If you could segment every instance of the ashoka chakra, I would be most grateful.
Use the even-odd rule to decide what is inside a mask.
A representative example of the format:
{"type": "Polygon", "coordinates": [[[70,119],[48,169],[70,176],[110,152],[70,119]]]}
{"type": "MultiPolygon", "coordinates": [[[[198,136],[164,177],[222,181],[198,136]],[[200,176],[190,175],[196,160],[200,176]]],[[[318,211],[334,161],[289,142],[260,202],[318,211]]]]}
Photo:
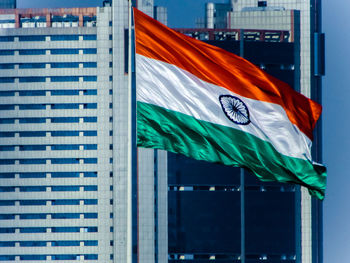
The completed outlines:
{"type": "Polygon", "coordinates": [[[243,101],[237,97],[229,95],[220,95],[219,98],[220,103],[223,110],[228,119],[229,119],[233,122],[239,125],[246,125],[250,124],[249,111],[247,107],[243,101]]]}

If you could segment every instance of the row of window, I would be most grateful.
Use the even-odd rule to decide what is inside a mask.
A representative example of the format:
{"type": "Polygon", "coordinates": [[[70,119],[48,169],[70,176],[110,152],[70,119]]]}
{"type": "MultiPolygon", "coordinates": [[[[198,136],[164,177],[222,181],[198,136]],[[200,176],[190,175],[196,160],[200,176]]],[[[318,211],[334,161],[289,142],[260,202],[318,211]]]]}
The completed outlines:
{"type": "Polygon", "coordinates": [[[98,213],[26,213],[22,214],[0,214],[0,220],[15,220],[17,215],[19,219],[25,220],[36,219],[48,219],[48,215],[49,216],[53,219],[81,219],[79,218],[88,219],[97,219],[98,217],[98,213]]]}
{"type": "Polygon", "coordinates": [[[9,179],[16,178],[16,174],[17,174],[19,178],[27,179],[28,178],[45,178],[49,177],[54,178],[74,178],[85,177],[83,178],[97,177],[98,173],[95,171],[91,171],[89,172],[34,172],[14,173],[0,173],[0,179],[9,179]]]}
{"type": "Polygon", "coordinates": [[[63,192],[61,191],[67,192],[71,191],[71,192],[83,190],[81,191],[97,191],[99,186],[95,185],[61,185],[47,186],[43,186],[39,185],[41,186],[0,186],[0,192],[16,192],[16,188],[17,189],[21,192],[45,192],[50,190],[52,192],[63,192]]]}
{"type": "MultiPolygon", "coordinates": [[[[16,123],[17,119],[20,124],[31,123],[47,123],[45,122],[49,121],[52,123],[96,123],[97,121],[97,117],[90,117],[45,117],[41,118],[37,117],[19,118],[0,118],[0,124],[12,124],[16,123]]],[[[22,132],[22,136],[20,133],[20,137],[32,137],[32,136],[27,136],[25,135],[27,134],[22,132]]],[[[80,136],[78,135],[58,135],[61,136],[80,136]]],[[[57,135],[52,135],[51,133],[51,136],[59,136],[57,135]]],[[[2,136],[1,135],[1,131],[0,133],[0,137],[4,137],[2,136]]],[[[42,137],[38,135],[39,136],[33,136],[35,137],[42,137]]],[[[10,137],[14,137],[12,136],[7,136],[10,137]]],[[[52,133],[55,134],[57,133],[52,133]]]]}
{"type": "Polygon", "coordinates": [[[46,68],[46,65],[50,65],[50,68],[79,68],[81,64],[82,68],[97,68],[97,62],[59,62],[55,63],[18,63],[20,64],[12,63],[1,63],[0,65],[0,69],[14,69],[17,64],[19,69],[39,69],[46,68]]]}
{"type": "Polygon", "coordinates": [[[17,105],[19,110],[43,110],[50,109],[54,110],[59,109],[97,109],[97,103],[80,103],[82,104],[76,103],[59,103],[55,104],[0,104],[0,110],[14,110],[17,105]]]}
{"type": "Polygon", "coordinates": [[[48,242],[52,247],[69,246],[81,246],[81,244],[84,246],[98,246],[98,241],[96,240],[71,240],[67,241],[65,240],[63,241],[0,241],[0,247],[16,247],[16,243],[21,247],[43,247],[48,246],[48,242]]]}
{"type": "Polygon", "coordinates": [[[16,261],[18,256],[19,260],[47,260],[47,257],[51,256],[51,260],[98,260],[98,254],[56,254],[54,255],[0,255],[0,261],[16,261]]]}
{"type": "Polygon", "coordinates": [[[19,83],[29,83],[46,82],[47,79],[50,79],[51,82],[79,82],[80,78],[85,82],[96,82],[97,80],[97,76],[55,76],[51,77],[0,77],[0,83],[15,83],[15,80],[18,79],[19,83]]]}
{"type": "MultiPolygon", "coordinates": [[[[88,233],[94,233],[98,232],[98,227],[91,226],[87,227],[82,227],[76,226],[74,227],[23,227],[19,228],[9,227],[0,227],[0,234],[17,233],[15,232],[22,233],[45,233],[49,232],[54,233],[79,233],[83,232],[88,233]]],[[[110,232],[112,232],[113,228],[111,226],[110,232]]]]}
{"type": "MultiPolygon", "coordinates": [[[[18,36],[18,40],[21,41],[27,42],[28,41],[46,41],[47,37],[52,41],[75,41],[79,40],[80,36],[82,37],[82,40],[97,40],[97,35],[93,34],[88,34],[90,35],[34,35],[18,36]]],[[[16,36],[1,36],[0,38],[0,42],[12,42],[14,41],[16,36]]]]}
{"type": "Polygon", "coordinates": [[[17,146],[19,151],[46,151],[47,149],[54,150],[97,150],[97,144],[61,144],[57,145],[0,145],[0,152],[3,151],[15,151],[17,146]]]}
{"type": "Polygon", "coordinates": [[[76,90],[29,90],[13,91],[15,90],[0,91],[0,97],[3,97],[16,96],[16,92],[19,96],[44,96],[49,95],[45,92],[49,92],[51,96],[65,96],[86,95],[97,95],[97,89],[93,89],[85,90],[78,89],[76,90]]]}
{"type": "Polygon", "coordinates": [[[80,205],[81,203],[84,205],[97,205],[99,200],[95,199],[67,199],[47,200],[39,200],[35,199],[37,200],[0,200],[0,206],[15,206],[17,201],[20,206],[46,206],[48,201],[50,201],[52,206],[59,205],[80,205]]]}
{"type": "Polygon", "coordinates": [[[43,165],[48,164],[97,164],[97,158],[49,158],[47,159],[43,158],[40,158],[36,159],[0,159],[0,165],[13,165],[20,164],[24,165],[43,164],[43,165]]]}
{"type": "MultiPolygon", "coordinates": [[[[49,55],[47,54],[56,55],[64,55],[85,54],[97,54],[97,49],[95,48],[84,48],[86,49],[80,48],[82,49],[20,49],[16,50],[12,49],[8,50],[0,50],[0,55],[4,56],[8,56],[15,55],[15,52],[19,51],[18,52],[19,55],[49,55]]],[[[110,49],[109,53],[113,52],[110,49]]]]}
{"type": "MultiPolygon", "coordinates": [[[[15,137],[17,133],[20,137],[44,137],[48,136],[55,137],[64,137],[85,136],[97,136],[97,131],[90,130],[86,131],[83,131],[76,130],[72,131],[33,131],[13,132],[0,132],[0,138],[3,137],[9,138],[10,137],[15,137]]],[[[55,123],[69,123],[68,119],[73,117],[71,117],[62,117],[61,121],[55,123]]]]}

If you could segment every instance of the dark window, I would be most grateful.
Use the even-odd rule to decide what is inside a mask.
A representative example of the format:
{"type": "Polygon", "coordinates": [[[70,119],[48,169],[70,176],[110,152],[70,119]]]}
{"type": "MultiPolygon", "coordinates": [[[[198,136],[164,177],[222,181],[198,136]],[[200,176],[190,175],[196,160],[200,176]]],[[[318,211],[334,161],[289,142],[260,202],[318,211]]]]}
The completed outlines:
{"type": "Polygon", "coordinates": [[[79,159],[77,158],[52,158],[51,161],[52,164],[77,164],[79,163],[79,159]]]}
{"type": "Polygon", "coordinates": [[[258,1],[258,7],[267,7],[267,1],[258,1]]]}
{"type": "Polygon", "coordinates": [[[84,131],[84,136],[97,136],[97,131],[84,131]]]}
{"type": "Polygon", "coordinates": [[[7,233],[15,233],[16,228],[0,228],[0,234],[7,233]]]}
{"type": "Polygon", "coordinates": [[[51,150],[79,150],[79,145],[77,144],[68,144],[66,145],[53,145],[51,146],[51,150]]]}
{"type": "Polygon", "coordinates": [[[15,164],[15,159],[0,159],[0,165],[11,165],[15,164]]]}
{"type": "Polygon", "coordinates": [[[80,173],[78,172],[53,172],[52,174],[51,172],[51,177],[54,178],[66,178],[79,177],[80,175],[80,173]]]}
{"type": "Polygon", "coordinates": [[[83,49],[83,54],[97,54],[97,49],[93,48],[86,48],[88,49],[83,49]]]}
{"type": "Polygon", "coordinates": [[[13,42],[14,40],[14,36],[1,36],[0,38],[0,42],[13,42]]]}
{"type": "Polygon", "coordinates": [[[64,199],[60,200],[54,200],[52,201],[52,205],[78,205],[80,204],[80,200],[78,199],[64,199]]]}
{"type": "Polygon", "coordinates": [[[78,82],[79,80],[79,76],[54,76],[56,77],[51,77],[51,82],[78,82]]]}
{"type": "Polygon", "coordinates": [[[96,254],[85,254],[84,257],[85,260],[98,260],[98,255],[96,254]]]}
{"type": "Polygon", "coordinates": [[[29,82],[46,82],[46,78],[44,77],[19,77],[19,81],[20,83],[29,82]]]}
{"type": "Polygon", "coordinates": [[[0,206],[14,206],[15,205],[15,201],[13,200],[0,200],[0,206]]]}
{"type": "Polygon", "coordinates": [[[44,151],[46,150],[46,146],[44,145],[22,145],[19,147],[20,151],[44,151]]]}
{"type": "Polygon", "coordinates": [[[0,118],[0,124],[11,124],[15,123],[15,119],[13,118],[0,118]]]}
{"type": "Polygon", "coordinates": [[[87,240],[89,241],[84,241],[84,246],[98,246],[98,241],[96,240],[87,240]]]}
{"type": "Polygon", "coordinates": [[[46,132],[44,131],[28,131],[24,132],[19,132],[19,136],[22,137],[44,137],[46,136],[46,132]]]}
{"type": "Polygon", "coordinates": [[[79,54],[79,49],[51,49],[50,53],[54,55],[58,55],[63,54],[67,55],[72,54],[79,54]]]}
{"type": "Polygon", "coordinates": [[[0,214],[0,219],[7,220],[15,219],[15,214],[0,214]]]}
{"type": "Polygon", "coordinates": [[[15,79],[14,77],[0,77],[0,83],[14,83],[15,79]]]}
{"type": "Polygon", "coordinates": [[[15,92],[13,91],[0,91],[0,95],[1,97],[14,96],[15,94],[15,92]]]}
{"type": "Polygon", "coordinates": [[[46,241],[20,241],[19,243],[21,247],[41,247],[46,246],[46,241]]]}
{"type": "Polygon", "coordinates": [[[19,174],[20,178],[46,178],[46,173],[42,172],[36,172],[32,173],[28,172],[26,173],[21,173],[19,174]]]}
{"type": "Polygon", "coordinates": [[[91,90],[84,90],[83,93],[85,95],[97,95],[97,90],[95,89],[91,90]]]}
{"type": "Polygon", "coordinates": [[[14,261],[15,259],[15,255],[0,255],[0,261],[8,261],[6,260],[10,261],[14,261]]]}
{"type": "Polygon", "coordinates": [[[97,158],[84,158],[84,163],[87,164],[97,164],[97,158]]]}
{"type": "Polygon", "coordinates": [[[83,79],[83,81],[89,82],[93,82],[97,81],[97,76],[84,76],[83,79]]]}
{"type": "Polygon", "coordinates": [[[20,200],[20,205],[23,206],[33,206],[42,205],[46,205],[46,200],[20,200]]]}
{"type": "Polygon", "coordinates": [[[56,214],[52,214],[51,217],[53,219],[78,219],[80,218],[80,214],[78,213],[54,213],[56,214]]]}
{"type": "Polygon", "coordinates": [[[69,233],[80,232],[80,227],[53,227],[51,230],[52,232],[57,233],[69,233]]]}
{"type": "Polygon", "coordinates": [[[46,50],[44,49],[22,49],[24,50],[19,50],[19,55],[44,55],[46,54],[46,50]]]}
{"type": "Polygon", "coordinates": [[[19,118],[19,123],[44,123],[46,122],[46,118],[19,118]]]}
{"type": "Polygon", "coordinates": [[[48,214],[42,213],[39,213],[35,214],[21,214],[19,215],[20,219],[46,219],[46,215],[48,214]]]}
{"type": "Polygon", "coordinates": [[[51,186],[51,191],[54,191],[52,192],[57,191],[79,191],[80,187],[78,186],[73,186],[68,185],[64,186],[51,186]]]}
{"type": "Polygon", "coordinates": [[[84,218],[87,219],[94,219],[98,218],[98,214],[96,213],[84,213],[84,218]]]}
{"type": "Polygon", "coordinates": [[[66,103],[64,104],[53,104],[51,105],[51,109],[79,109],[79,104],[73,103],[66,103]]]}
{"type": "Polygon", "coordinates": [[[67,95],[71,96],[72,95],[79,95],[79,90],[52,90],[51,93],[52,96],[56,96],[67,95]]]}
{"type": "Polygon", "coordinates": [[[97,62],[84,62],[83,65],[84,68],[96,68],[97,66],[97,62]]]}
{"type": "Polygon", "coordinates": [[[87,103],[83,105],[84,109],[97,109],[97,103],[87,103]]]}
{"type": "Polygon", "coordinates": [[[14,110],[15,109],[15,105],[11,104],[1,104],[0,106],[0,110],[14,110]]]}
{"type": "Polygon", "coordinates": [[[0,132],[0,137],[14,137],[15,136],[15,132],[0,132]]]}
{"type": "Polygon", "coordinates": [[[79,35],[51,35],[51,41],[74,41],[79,40],[79,35]]]}
{"type": "MultiPolygon", "coordinates": [[[[79,121],[79,117],[53,117],[55,118],[51,118],[51,122],[54,123],[78,123],[79,121]]],[[[51,137],[52,136],[79,136],[79,132],[77,132],[77,135],[52,135],[52,134],[56,132],[51,132],[51,137]]]]}
{"type": "Polygon", "coordinates": [[[21,186],[19,187],[20,191],[21,192],[45,192],[46,190],[46,186],[21,186]]]}
{"type": "Polygon", "coordinates": [[[20,228],[20,233],[46,233],[46,228],[44,227],[28,227],[24,228],[20,228]]]}
{"type": "Polygon", "coordinates": [[[14,50],[0,50],[0,55],[14,55],[14,50]]]}
{"type": "Polygon", "coordinates": [[[89,123],[96,123],[97,121],[97,117],[85,117],[83,118],[84,122],[89,123]]]}
{"type": "Polygon", "coordinates": [[[19,66],[20,69],[30,69],[41,68],[45,68],[46,66],[46,64],[44,63],[20,63],[19,66]]]}
{"type": "Polygon", "coordinates": [[[19,91],[19,96],[44,96],[46,95],[46,91],[44,90],[28,90],[26,91],[19,91]]]}
{"type": "Polygon", "coordinates": [[[20,260],[46,260],[46,255],[20,255],[20,260]]]}
{"type": "Polygon", "coordinates": [[[44,104],[20,104],[19,107],[20,110],[42,110],[46,109],[46,105],[44,104]]]}
{"type": "Polygon", "coordinates": [[[97,177],[97,172],[85,172],[84,175],[84,177],[97,177]]]}
{"type": "Polygon", "coordinates": [[[15,150],[15,146],[13,146],[7,145],[9,146],[5,145],[0,145],[0,151],[14,151],[15,150]]]}
{"type": "Polygon", "coordinates": [[[51,256],[52,260],[76,260],[79,255],[72,255],[68,254],[65,254],[61,255],[53,255],[51,256]]]}
{"type": "Polygon", "coordinates": [[[0,173],[0,178],[3,179],[15,178],[15,173],[0,173]]]}
{"type": "Polygon", "coordinates": [[[83,40],[97,40],[97,36],[95,35],[83,35],[83,40]]]}
{"type": "Polygon", "coordinates": [[[52,241],[51,244],[53,246],[80,246],[80,241],[52,241]]]}
{"type": "Polygon", "coordinates": [[[51,68],[79,68],[79,63],[75,62],[67,62],[63,63],[51,63],[51,68]]]}
{"type": "Polygon", "coordinates": [[[46,159],[19,159],[19,163],[22,164],[46,164],[46,159]]]}
{"type": "Polygon", "coordinates": [[[98,204],[98,200],[96,199],[85,199],[84,201],[84,205],[97,205],[98,204]]]}
{"type": "Polygon", "coordinates": [[[85,144],[84,146],[84,150],[97,150],[97,144],[85,144]]]}
{"type": "Polygon", "coordinates": [[[19,41],[45,41],[46,39],[47,38],[43,35],[36,35],[34,36],[19,36],[19,41]]]}
{"type": "Polygon", "coordinates": [[[79,136],[79,131],[52,131],[51,134],[51,136],[55,137],[72,136],[79,136]]]}
{"type": "Polygon", "coordinates": [[[14,64],[0,64],[0,69],[14,69],[14,64]]]}
{"type": "Polygon", "coordinates": [[[0,241],[0,247],[15,247],[15,242],[11,241],[13,242],[7,241],[0,241]]]}
{"type": "Polygon", "coordinates": [[[97,191],[98,187],[97,189],[97,185],[90,185],[88,186],[84,186],[84,191],[97,191]]]}

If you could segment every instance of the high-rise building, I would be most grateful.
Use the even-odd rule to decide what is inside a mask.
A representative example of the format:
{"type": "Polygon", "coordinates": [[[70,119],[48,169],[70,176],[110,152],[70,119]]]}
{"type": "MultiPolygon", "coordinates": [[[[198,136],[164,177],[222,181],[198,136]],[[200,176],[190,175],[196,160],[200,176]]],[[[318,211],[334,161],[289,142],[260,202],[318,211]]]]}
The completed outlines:
{"type": "MultiPolygon", "coordinates": [[[[214,260],[221,262],[258,262],[266,260],[270,262],[322,262],[322,203],[310,197],[306,189],[286,184],[260,182],[246,170],[243,177],[240,170],[196,161],[170,154],[168,160],[169,196],[169,261],[176,262],[183,260],[190,262],[208,262],[214,260]]],[[[209,29],[179,29],[184,33],[218,46],[244,57],[277,78],[286,82],[298,91],[319,102],[321,98],[321,77],[323,73],[323,61],[322,56],[323,48],[320,19],[320,1],[246,1],[232,0],[232,11],[222,14],[218,17],[219,12],[215,12],[215,4],[206,4],[206,15],[214,14],[217,21],[228,20],[225,30],[214,26],[209,29]]],[[[316,161],[321,162],[321,122],[315,130],[313,149],[313,157],[316,161]]],[[[206,17],[206,22],[211,19],[206,17]]]]}

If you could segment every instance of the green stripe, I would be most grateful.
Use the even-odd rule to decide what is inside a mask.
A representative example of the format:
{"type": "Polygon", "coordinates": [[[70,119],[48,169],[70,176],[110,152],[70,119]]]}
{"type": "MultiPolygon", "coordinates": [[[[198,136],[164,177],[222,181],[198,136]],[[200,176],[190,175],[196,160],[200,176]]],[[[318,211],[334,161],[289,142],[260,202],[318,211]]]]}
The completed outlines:
{"type": "Polygon", "coordinates": [[[180,153],[192,158],[211,162],[220,163],[227,165],[244,167],[250,169],[261,181],[275,181],[299,184],[308,187],[310,193],[322,200],[324,196],[326,180],[326,169],[322,166],[317,166],[308,161],[283,155],[276,151],[270,143],[260,139],[250,134],[231,128],[196,119],[190,116],[177,112],[172,111],[153,105],[141,102],[137,102],[137,143],[139,147],[162,149],[176,153],[180,153]]]}

